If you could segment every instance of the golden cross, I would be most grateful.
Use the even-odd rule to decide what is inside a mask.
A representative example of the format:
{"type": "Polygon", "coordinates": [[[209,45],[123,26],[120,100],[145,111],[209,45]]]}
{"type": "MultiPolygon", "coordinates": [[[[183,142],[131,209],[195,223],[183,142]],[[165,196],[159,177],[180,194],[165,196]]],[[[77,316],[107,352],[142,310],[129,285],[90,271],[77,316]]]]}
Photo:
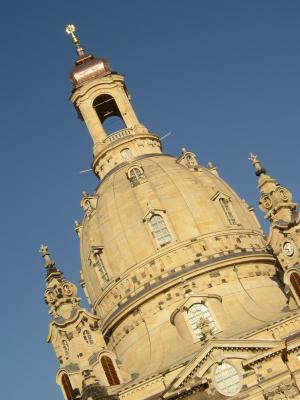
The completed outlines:
{"type": "Polygon", "coordinates": [[[80,45],[80,42],[78,38],[75,34],[76,29],[75,25],[71,24],[69,24],[65,29],[66,33],[71,36],[73,43],[75,44],[77,53],[81,56],[84,55],[84,52],[80,45]]]}

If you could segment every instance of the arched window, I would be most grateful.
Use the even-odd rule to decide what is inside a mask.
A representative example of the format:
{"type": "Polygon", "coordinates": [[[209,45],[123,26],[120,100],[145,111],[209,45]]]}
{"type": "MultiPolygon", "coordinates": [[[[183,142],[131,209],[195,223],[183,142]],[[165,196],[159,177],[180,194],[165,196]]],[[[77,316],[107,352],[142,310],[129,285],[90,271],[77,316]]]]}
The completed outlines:
{"type": "Polygon", "coordinates": [[[92,345],[94,342],[90,331],[88,330],[84,330],[83,333],[83,337],[87,344],[92,345]]]}
{"type": "Polygon", "coordinates": [[[216,325],[208,308],[205,304],[200,303],[196,303],[191,306],[188,311],[187,315],[190,323],[195,335],[200,339],[202,339],[204,335],[203,332],[204,331],[203,327],[206,325],[210,333],[216,333],[217,329],[216,325]]]}
{"type": "Polygon", "coordinates": [[[134,167],[130,169],[127,174],[130,181],[133,187],[139,184],[141,179],[144,176],[143,169],[139,167],[134,167]]]}
{"type": "Polygon", "coordinates": [[[97,97],[93,102],[93,106],[106,133],[112,133],[118,130],[126,128],[125,124],[119,109],[114,98],[108,94],[104,94],[97,97]]]}
{"type": "Polygon", "coordinates": [[[122,158],[126,161],[130,160],[132,157],[133,156],[131,150],[127,148],[126,148],[122,150],[121,149],[120,155],[121,153],[122,158]]]}
{"type": "Polygon", "coordinates": [[[64,339],[63,341],[62,339],[62,345],[64,352],[65,356],[68,356],[69,354],[69,345],[68,341],[64,339]]]}
{"type": "Polygon", "coordinates": [[[230,225],[236,225],[237,223],[231,208],[231,205],[229,199],[223,197],[219,199],[220,204],[227,219],[230,225]]]}
{"type": "Polygon", "coordinates": [[[107,379],[110,385],[116,385],[120,384],[120,381],[112,361],[110,357],[106,356],[102,356],[104,357],[101,357],[101,364],[105,373],[107,379]]]}
{"type": "Polygon", "coordinates": [[[70,380],[67,374],[63,374],[61,380],[64,392],[67,398],[67,400],[74,400],[74,391],[71,384],[70,380]]]}
{"type": "Polygon", "coordinates": [[[296,272],[292,272],[290,276],[290,281],[293,288],[298,298],[299,301],[300,299],[300,275],[296,272]]]}
{"type": "Polygon", "coordinates": [[[156,214],[151,217],[149,222],[150,224],[151,230],[154,237],[156,239],[160,246],[163,246],[171,242],[171,236],[165,223],[161,215],[156,214]]]}

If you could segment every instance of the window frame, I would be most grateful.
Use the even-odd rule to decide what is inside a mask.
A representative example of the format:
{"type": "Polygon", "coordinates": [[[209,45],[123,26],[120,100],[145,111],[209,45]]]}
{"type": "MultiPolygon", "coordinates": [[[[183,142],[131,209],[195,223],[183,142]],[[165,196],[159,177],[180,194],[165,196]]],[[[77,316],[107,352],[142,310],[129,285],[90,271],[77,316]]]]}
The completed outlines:
{"type": "Polygon", "coordinates": [[[219,393],[227,397],[231,397],[237,395],[241,391],[243,384],[243,376],[241,372],[241,368],[237,368],[239,367],[234,363],[227,359],[223,359],[220,363],[216,364],[214,368],[213,377],[214,386],[218,393],[219,393]],[[217,381],[216,377],[218,368],[225,364],[230,367],[234,370],[235,370],[236,374],[239,378],[238,386],[234,393],[230,393],[219,386],[220,382],[217,381]]]}
{"type": "Polygon", "coordinates": [[[241,225],[238,218],[233,206],[232,201],[230,196],[220,191],[217,191],[211,198],[212,201],[216,201],[217,202],[217,206],[222,216],[223,220],[229,228],[234,228],[240,225],[241,225]]]}
{"type": "Polygon", "coordinates": [[[153,237],[158,244],[161,248],[164,247],[172,242],[172,236],[163,216],[157,213],[154,213],[149,219],[148,224],[153,237]],[[165,236],[166,237],[170,238],[169,239],[168,241],[164,241],[165,236]],[[159,221],[154,222],[151,222],[155,219],[157,220],[159,217],[159,221]],[[164,231],[168,232],[166,234],[162,234],[160,233],[164,231]],[[155,225],[159,227],[155,231],[155,225]]]}
{"type": "Polygon", "coordinates": [[[200,303],[205,305],[208,309],[216,327],[216,329],[212,336],[214,336],[222,332],[227,324],[227,319],[222,304],[222,297],[217,294],[207,294],[209,293],[195,294],[193,293],[183,300],[173,311],[170,316],[170,321],[172,325],[174,325],[177,330],[177,332],[181,337],[183,339],[189,342],[196,343],[200,340],[196,335],[192,327],[189,319],[187,314],[189,309],[195,304],[200,303]]]}
{"type": "Polygon", "coordinates": [[[113,360],[109,355],[104,353],[105,354],[101,354],[99,358],[100,364],[102,366],[104,373],[109,385],[112,386],[118,385],[121,383],[119,375],[117,371],[117,369],[113,360]],[[102,361],[105,360],[105,363],[102,361]]]}
{"type": "Polygon", "coordinates": [[[146,181],[144,170],[141,166],[137,165],[133,165],[127,170],[126,174],[128,179],[133,187],[135,187],[142,183],[146,181]],[[137,171],[139,171],[139,174],[135,174],[135,176],[132,175],[132,172],[136,170],[137,171]]]}
{"type": "Polygon", "coordinates": [[[232,204],[230,198],[227,198],[224,196],[220,197],[219,197],[218,201],[220,205],[224,215],[227,220],[227,221],[230,226],[234,226],[238,225],[236,217],[233,211],[232,204]]]}

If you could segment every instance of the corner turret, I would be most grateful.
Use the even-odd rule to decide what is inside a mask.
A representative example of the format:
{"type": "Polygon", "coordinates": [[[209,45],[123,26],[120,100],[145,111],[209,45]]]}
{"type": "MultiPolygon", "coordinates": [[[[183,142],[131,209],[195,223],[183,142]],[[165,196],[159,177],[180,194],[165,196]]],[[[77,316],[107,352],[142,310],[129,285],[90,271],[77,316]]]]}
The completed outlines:
{"type": "Polygon", "coordinates": [[[250,154],[249,160],[252,162],[258,177],[258,188],[261,192],[259,203],[259,207],[265,214],[265,218],[271,222],[268,240],[268,244],[277,259],[283,273],[283,280],[286,286],[286,292],[292,294],[297,304],[300,305],[300,215],[297,208],[297,204],[292,201],[292,194],[284,186],[280,184],[273,178],[266,174],[266,170],[262,166],[256,155],[250,154]]]}
{"type": "Polygon", "coordinates": [[[104,386],[118,385],[125,380],[120,372],[115,354],[108,349],[100,329],[100,318],[92,314],[80,306],[80,299],[76,296],[77,292],[76,286],[65,279],[63,273],[55,267],[55,263],[50,256],[47,246],[41,245],[40,250],[47,270],[45,282],[46,288],[44,297],[46,303],[49,307],[52,319],[49,325],[49,330],[47,341],[52,344],[60,365],[57,375],[57,383],[61,388],[66,400],[98,399],[97,394],[102,393],[108,398],[116,399],[118,397],[110,397],[104,386]],[[98,379],[94,379],[96,374],[98,379]]]}

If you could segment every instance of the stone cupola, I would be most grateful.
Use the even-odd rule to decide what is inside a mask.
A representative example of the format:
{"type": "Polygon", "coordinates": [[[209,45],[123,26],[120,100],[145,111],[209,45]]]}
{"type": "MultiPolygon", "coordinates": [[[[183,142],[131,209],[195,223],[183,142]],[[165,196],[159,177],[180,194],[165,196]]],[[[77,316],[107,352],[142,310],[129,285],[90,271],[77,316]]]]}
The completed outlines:
{"type": "Polygon", "coordinates": [[[146,127],[140,123],[131,104],[131,98],[127,90],[124,78],[121,74],[111,71],[110,67],[106,60],[90,55],[86,55],[75,34],[75,26],[69,25],[66,30],[71,36],[79,56],[71,73],[71,80],[74,87],[70,98],[76,109],[81,120],[85,122],[93,140],[93,153],[92,168],[96,175],[101,179],[111,171],[120,165],[146,154],[161,153],[161,145],[158,137],[148,131],[146,127]]]}

